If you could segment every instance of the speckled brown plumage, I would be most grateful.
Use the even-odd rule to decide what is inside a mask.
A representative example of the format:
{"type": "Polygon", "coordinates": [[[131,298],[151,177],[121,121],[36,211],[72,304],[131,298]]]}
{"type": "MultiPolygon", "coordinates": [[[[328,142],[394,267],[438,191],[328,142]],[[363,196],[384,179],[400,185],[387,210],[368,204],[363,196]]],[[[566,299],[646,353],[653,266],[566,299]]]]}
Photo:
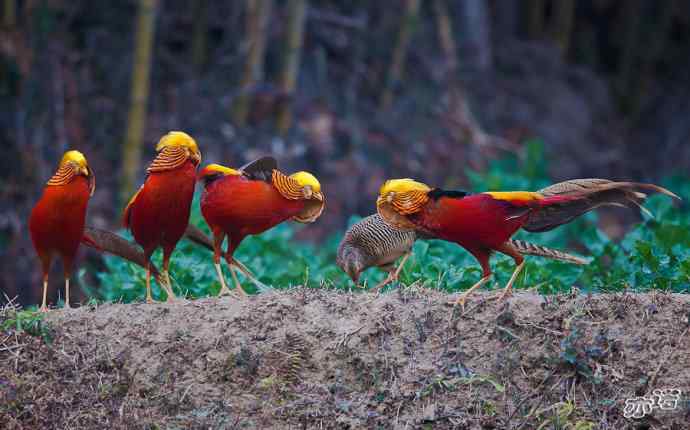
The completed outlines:
{"type": "MultiPolygon", "coordinates": [[[[385,222],[377,213],[362,219],[348,229],[339,246],[336,263],[344,271],[357,283],[361,272],[371,267],[379,267],[387,271],[391,271],[396,260],[412,250],[415,240],[423,237],[413,231],[403,231],[395,229],[385,222]]],[[[577,256],[560,251],[520,240],[510,239],[509,241],[521,254],[538,256],[581,265],[587,264],[587,260],[577,256]]]]}
{"type": "Polygon", "coordinates": [[[588,261],[580,257],[558,250],[515,239],[510,239],[509,241],[521,254],[526,255],[540,256],[543,257],[579,265],[584,265],[588,264],[588,261]]]}
{"type": "Polygon", "coordinates": [[[395,260],[411,250],[417,237],[414,231],[400,231],[388,225],[377,213],[362,219],[348,229],[339,246],[336,262],[339,267],[344,271],[357,283],[361,272],[371,267],[377,266],[390,271],[395,260]]]}

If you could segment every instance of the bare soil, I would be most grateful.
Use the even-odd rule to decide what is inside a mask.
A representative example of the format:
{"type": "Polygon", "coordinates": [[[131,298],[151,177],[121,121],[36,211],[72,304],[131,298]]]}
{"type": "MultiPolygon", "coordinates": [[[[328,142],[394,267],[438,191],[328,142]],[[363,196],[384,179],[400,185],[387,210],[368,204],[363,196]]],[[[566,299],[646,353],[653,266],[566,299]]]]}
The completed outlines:
{"type": "Polygon", "coordinates": [[[491,293],[477,293],[463,313],[448,306],[445,293],[412,288],[379,295],[299,288],[245,298],[212,298],[169,304],[112,304],[53,311],[46,317],[43,337],[8,329],[0,333],[0,427],[4,429],[102,429],[365,428],[480,429],[551,428],[572,429],[687,429],[690,421],[690,296],[667,294],[566,295],[545,297],[522,291],[503,303],[490,299],[491,293]],[[684,393],[675,411],[655,410],[640,421],[623,417],[624,399],[649,394],[656,388],[680,388],[684,393]]]}

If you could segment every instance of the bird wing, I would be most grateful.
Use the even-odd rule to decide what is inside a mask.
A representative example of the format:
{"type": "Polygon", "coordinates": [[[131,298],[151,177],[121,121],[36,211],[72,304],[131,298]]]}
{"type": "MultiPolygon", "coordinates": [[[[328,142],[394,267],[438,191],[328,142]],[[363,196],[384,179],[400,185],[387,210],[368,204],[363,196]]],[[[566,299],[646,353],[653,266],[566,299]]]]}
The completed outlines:
{"type": "Polygon", "coordinates": [[[539,193],[523,191],[510,191],[506,192],[489,192],[481,193],[489,195],[495,200],[502,202],[503,204],[502,210],[504,215],[504,221],[509,221],[515,219],[521,218],[540,206],[540,203],[544,196],[539,193]]]}
{"type": "Polygon", "coordinates": [[[249,179],[260,180],[271,183],[272,173],[273,171],[278,169],[277,161],[274,157],[266,156],[250,162],[239,168],[243,175],[249,179]]]}
{"type": "Polygon", "coordinates": [[[142,185],[132,197],[129,201],[125,208],[123,212],[122,221],[122,225],[126,228],[130,227],[131,216],[131,212],[132,206],[135,201],[143,189],[144,185],[142,185]]]}
{"type": "Polygon", "coordinates": [[[600,206],[621,206],[643,211],[649,213],[642,205],[647,197],[647,192],[658,192],[680,200],[677,195],[662,187],[653,184],[630,182],[617,182],[595,178],[591,179],[576,179],[555,184],[538,191],[544,197],[540,202],[540,209],[531,213],[529,219],[523,227],[526,231],[535,232],[547,231],[569,222],[575,218],[600,206]]]}

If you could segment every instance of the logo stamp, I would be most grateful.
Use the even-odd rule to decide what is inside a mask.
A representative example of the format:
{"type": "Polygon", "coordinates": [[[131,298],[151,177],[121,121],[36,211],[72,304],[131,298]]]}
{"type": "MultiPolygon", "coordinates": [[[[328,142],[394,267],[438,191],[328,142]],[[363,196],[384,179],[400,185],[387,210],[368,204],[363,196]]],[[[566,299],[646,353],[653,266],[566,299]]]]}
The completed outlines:
{"type": "Polygon", "coordinates": [[[653,390],[651,396],[634,397],[625,400],[625,405],[623,413],[625,418],[641,419],[645,416],[650,414],[656,409],[667,411],[675,410],[678,406],[682,393],[680,389],[657,389],[653,390]]]}

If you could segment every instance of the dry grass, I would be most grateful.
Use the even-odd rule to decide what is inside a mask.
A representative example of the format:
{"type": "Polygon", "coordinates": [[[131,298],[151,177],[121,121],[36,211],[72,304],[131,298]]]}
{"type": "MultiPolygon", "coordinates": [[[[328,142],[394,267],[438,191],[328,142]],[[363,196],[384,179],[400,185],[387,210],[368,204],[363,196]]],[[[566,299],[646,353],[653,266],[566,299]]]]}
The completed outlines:
{"type": "Polygon", "coordinates": [[[11,306],[0,311],[0,421],[6,429],[65,428],[94,429],[215,428],[511,428],[610,429],[633,428],[685,429],[690,416],[687,397],[690,392],[690,337],[689,333],[690,295],[638,294],[542,297],[522,292],[503,305],[478,293],[463,315],[450,316],[446,295],[412,288],[379,296],[297,288],[289,291],[255,296],[243,301],[227,298],[158,305],[108,305],[53,312],[34,330],[16,330],[17,309],[11,306]],[[682,388],[686,400],[673,412],[655,413],[635,423],[623,417],[624,399],[660,388],[682,388]]]}

